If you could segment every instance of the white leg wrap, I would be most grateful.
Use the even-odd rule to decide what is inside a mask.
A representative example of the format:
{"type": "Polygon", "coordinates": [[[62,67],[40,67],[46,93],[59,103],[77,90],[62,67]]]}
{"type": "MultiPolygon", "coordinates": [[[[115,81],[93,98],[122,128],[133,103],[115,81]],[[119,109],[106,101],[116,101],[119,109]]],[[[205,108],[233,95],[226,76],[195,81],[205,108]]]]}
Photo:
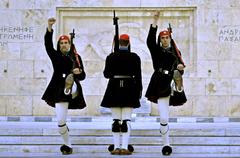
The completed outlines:
{"type": "Polygon", "coordinates": [[[128,120],[126,119],[131,120],[131,116],[132,114],[133,108],[129,107],[126,107],[122,108],[122,114],[121,112],[122,120],[128,120]]]}
{"type": "Polygon", "coordinates": [[[162,98],[158,99],[159,112],[160,116],[160,132],[162,135],[163,145],[166,146],[164,145],[169,145],[169,127],[168,123],[169,117],[169,98],[171,97],[164,97],[166,98],[162,98]]]}
{"type": "MultiPolygon", "coordinates": [[[[119,148],[120,148],[120,132],[112,132],[113,135],[114,149],[119,148]]],[[[115,107],[117,108],[111,108],[112,114],[112,118],[115,119],[121,120],[121,108],[115,107]]]]}
{"type": "Polygon", "coordinates": [[[129,140],[130,136],[131,129],[131,125],[130,121],[127,121],[127,124],[128,128],[127,132],[122,133],[122,148],[127,149],[128,149],[129,140]]]}
{"type": "Polygon", "coordinates": [[[64,125],[58,125],[59,127],[59,132],[61,135],[63,139],[65,145],[69,146],[70,148],[71,146],[71,142],[69,136],[69,130],[66,124],[64,125]]]}
{"type": "Polygon", "coordinates": [[[122,118],[121,117],[122,109],[118,107],[113,107],[115,108],[111,108],[112,116],[113,119],[117,119],[121,120],[122,118]]]}
{"type": "Polygon", "coordinates": [[[169,142],[169,125],[167,124],[161,124],[160,129],[160,133],[162,134],[162,138],[163,144],[164,146],[168,145],[168,147],[170,143],[169,142]]]}
{"type": "Polygon", "coordinates": [[[66,134],[69,130],[66,124],[62,124],[64,125],[58,125],[58,130],[61,135],[62,135],[66,134]]]}
{"type": "Polygon", "coordinates": [[[58,125],[61,125],[66,124],[67,115],[68,111],[68,103],[66,102],[62,102],[60,103],[56,103],[55,108],[56,114],[58,125]]]}
{"type": "Polygon", "coordinates": [[[120,131],[119,133],[113,132],[112,131],[114,144],[114,149],[119,148],[120,148],[120,131]]]}
{"type": "Polygon", "coordinates": [[[57,103],[55,107],[56,111],[56,113],[58,124],[59,133],[60,133],[63,139],[65,145],[69,146],[70,148],[71,146],[71,144],[69,136],[69,131],[67,126],[66,123],[68,108],[68,103],[64,102],[65,103],[57,103]]]}
{"type": "Polygon", "coordinates": [[[122,108],[122,118],[123,122],[125,120],[127,124],[127,132],[123,132],[122,135],[122,148],[127,149],[128,149],[129,141],[131,130],[131,122],[130,122],[133,109],[134,108],[126,107],[124,108],[122,108]],[[126,121],[127,120],[129,121],[126,121]]]}

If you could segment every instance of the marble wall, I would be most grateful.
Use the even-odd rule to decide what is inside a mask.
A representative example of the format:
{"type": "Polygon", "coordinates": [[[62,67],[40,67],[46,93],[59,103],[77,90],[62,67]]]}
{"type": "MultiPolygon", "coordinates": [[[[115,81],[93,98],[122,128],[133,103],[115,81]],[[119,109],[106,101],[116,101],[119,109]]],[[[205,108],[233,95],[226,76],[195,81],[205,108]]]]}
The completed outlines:
{"type": "MultiPolygon", "coordinates": [[[[56,17],[57,22],[54,26],[54,43],[60,34],[68,34],[74,28],[76,33],[75,44],[82,57],[87,74],[87,78],[82,82],[84,94],[88,107],[82,110],[71,110],[70,115],[100,115],[105,110],[99,107],[107,82],[102,73],[106,56],[111,52],[112,39],[114,34],[114,27],[112,23],[112,11],[116,10],[119,21],[120,33],[128,33],[131,38],[132,51],[138,53],[141,58],[144,88],[143,96],[145,92],[153,70],[150,55],[146,45],[146,39],[149,27],[152,21],[152,16],[155,10],[160,11],[159,29],[166,29],[171,22],[173,29],[173,36],[182,54],[187,67],[184,76],[184,83],[188,101],[183,107],[171,107],[171,116],[199,116],[234,117],[240,115],[240,72],[238,68],[240,64],[240,57],[238,49],[240,45],[240,21],[236,19],[240,8],[239,0],[181,0],[177,1],[169,0],[52,0],[1,0],[0,5],[1,20],[0,27],[0,115],[6,116],[19,115],[54,115],[54,110],[41,100],[41,96],[50,80],[52,73],[52,67],[45,50],[43,39],[49,17],[56,17]]],[[[157,114],[157,106],[149,103],[144,97],[142,98],[143,110],[148,109],[152,116],[157,114]]]]}

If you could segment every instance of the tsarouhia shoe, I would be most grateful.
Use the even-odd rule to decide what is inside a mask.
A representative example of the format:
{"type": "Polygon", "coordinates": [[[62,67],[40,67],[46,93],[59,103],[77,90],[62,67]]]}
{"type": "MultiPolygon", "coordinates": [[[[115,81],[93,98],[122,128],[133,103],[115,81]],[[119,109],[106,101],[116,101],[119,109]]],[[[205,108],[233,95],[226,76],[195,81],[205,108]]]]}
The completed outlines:
{"type": "Polygon", "coordinates": [[[120,155],[120,148],[117,148],[113,150],[111,152],[112,155],[120,155]]]}
{"type": "Polygon", "coordinates": [[[70,95],[71,91],[72,91],[72,87],[74,82],[74,78],[73,74],[69,74],[66,78],[65,80],[65,84],[64,93],[66,95],[70,95]]]}
{"type": "Polygon", "coordinates": [[[131,155],[133,153],[127,149],[121,149],[120,151],[120,155],[131,155]]]}
{"type": "Polygon", "coordinates": [[[173,77],[175,84],[176,91],[181,92],[182,92],[183,88],[183,81],[181,73],[177,70],[175,70],[173,76],[173,77]]]}

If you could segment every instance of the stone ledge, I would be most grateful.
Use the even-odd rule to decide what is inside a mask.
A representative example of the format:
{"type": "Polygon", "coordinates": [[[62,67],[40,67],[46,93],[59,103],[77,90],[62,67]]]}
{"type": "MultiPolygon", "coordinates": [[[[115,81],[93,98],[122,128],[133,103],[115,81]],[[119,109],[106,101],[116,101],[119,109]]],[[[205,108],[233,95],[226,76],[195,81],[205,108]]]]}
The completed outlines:
{"type": "MultiPolygon", "coordinates": [[[[103,145],[90,145],[92,146],[86,145],[73,145],[74,154],[69,156],[63,155],[59,152],[59,145],[47,145],[15,145],[14,146],[6,145],[0,146],[1,152],[2,150],[0,157],[7,157],[12,158],[13,156],[20,157],[41,157],[41,158],[45,157],[49,157],[54,158],[58,157],[62,158],[69,157],[80,158],[78,157],[102,158],[106,158],[110,157],[115,158],[117,157],[114,155],[110,155],[106,148],[109,146],[103,145]]],[[[240,154],[238,151],[240,149],[238,146],[230,149],[226,146],[173,146],[174,153],[167,158],[205,158],[209,157],[214,158],[226,157],[230,158],[239,158],[240,154]]],[[[135,150],[134,154],[129,157],[134,158],[157,158],[162,157],[160,148],[160,145],[148,146],[138,146],[134,145],[135,150]]]]}
{"type": "MultiPolygon", "coordinates": [[[[171,117],[170,119],[169,117],[169,122],[178,123],[226,123],[230,122],[234,123],[234,122],[238,123],[240,122],[240,118],[238,117],[171,117]]],[[[54,116],[0,116],[0,122],[56,122],[56,117],[54,116]]],[[[69,116],[67,119],[68,122],[107,122],[112,121],[112,118],[109,116],[98,116],[100,117],[92,116],[69,116]]],[[[160,118],[157,116],[151,116],[139,117],[133,114],[132,121],[133,122],[160,122],[160,118]]]]}

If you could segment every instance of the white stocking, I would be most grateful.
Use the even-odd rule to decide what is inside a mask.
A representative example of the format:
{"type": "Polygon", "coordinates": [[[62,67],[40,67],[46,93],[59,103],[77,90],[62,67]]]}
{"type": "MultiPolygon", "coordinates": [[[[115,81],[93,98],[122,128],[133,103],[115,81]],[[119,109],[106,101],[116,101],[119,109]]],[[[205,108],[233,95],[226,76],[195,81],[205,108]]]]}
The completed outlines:
{"type": "MultiPolygon", "coordinates": [[[[120,132],[112,132],[113,136],[114,145],[114,149],[119,148],[120,148],[120,132]]],[[[115,107],[113,108],[111,108],[112,114],[112,118],[115,119],[121,120],[121,108],[115,107]]],[[[120,121],[119,122],[120,124],[120,121]]]]}
{"type": "Polygon", "coordinates": [[[128,107],[124,107],[123,109],[122,107],[122,120],[125,121],[123,120],[129,120],[129,121],[127,121],[127,125],[128,129],[127,132],[123,132],[122,135],[122,148],[124,149],[128,149],[129,140],[131,129],[131,122],[130,124],[131,119],[131,115],[132,115],[133,108],[128,107]]]}
{"type": "Polygon", "coordinates": [[[66,102],[62,102],[60,103],[56,103],[55,107],[57,120],[58,124],[59,132],[61,135],[63,139],[65,145],[69,146],[70,147],[71,147],[71,143],[69,137],[69,133],[68,128],[66,124],[67,115],[68,109],[68,103],[66,102]]]}
{"type": "Polygon", "coordinates": [[[166,97],[158,99],[159,112],[160,116],[160,132],[162,135],[162,139],[164,147],[165,146],[170,144],[169,141],[169,127],[168,123],[169,117],[169,98],[171,97],[166,97]]]}

